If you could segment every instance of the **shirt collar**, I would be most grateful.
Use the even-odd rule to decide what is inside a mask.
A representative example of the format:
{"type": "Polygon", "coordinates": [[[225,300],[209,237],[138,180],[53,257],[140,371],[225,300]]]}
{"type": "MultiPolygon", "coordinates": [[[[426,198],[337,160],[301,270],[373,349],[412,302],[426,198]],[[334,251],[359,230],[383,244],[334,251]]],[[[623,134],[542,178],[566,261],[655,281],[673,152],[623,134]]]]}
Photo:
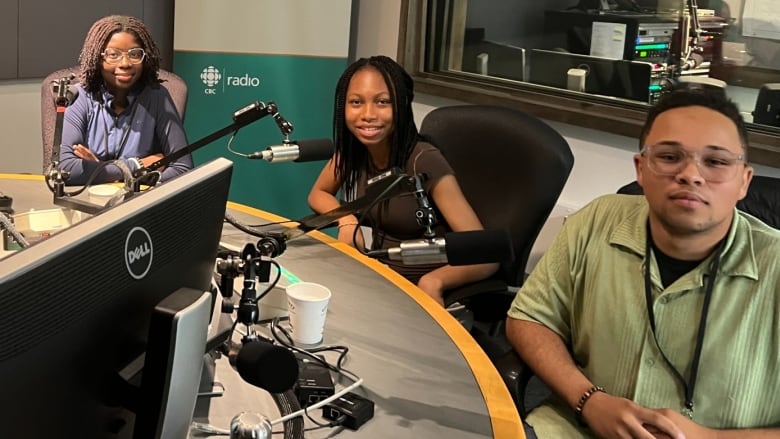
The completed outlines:
{"type": "MultiPolygon", "coordinates": [[[[134,102],[138,97],[143,90],[143,87],[136,84],[130,90],[128,94],[128,108],[133,105],[134,102]]],[[[112,103],[114,99],[114,95],[102,85],[101,88],[101,94],[102,100],[106,108],[111,108],[112,103]]]]}
{"type": "MultiPolygon", "coordinates": [[[[726,276],[741,276],[754,280],[758,280],[758,271],[754,251],[753,241],[750,224],[740,212],[735,208],[719,269],[719,273],[726,276]]],[[[609,239],[610,245],[622,247],[643,259],[645,258],[645,248],[647,236],[646,223],[649,212],[649,207],[645,198],[641,197],[641,202],[637,203],[637,207],[632,214],[626,217],[615,229],[609,239]]],[[[702,267],[707,267],[707,264],[702,264],[702,267]]]]}

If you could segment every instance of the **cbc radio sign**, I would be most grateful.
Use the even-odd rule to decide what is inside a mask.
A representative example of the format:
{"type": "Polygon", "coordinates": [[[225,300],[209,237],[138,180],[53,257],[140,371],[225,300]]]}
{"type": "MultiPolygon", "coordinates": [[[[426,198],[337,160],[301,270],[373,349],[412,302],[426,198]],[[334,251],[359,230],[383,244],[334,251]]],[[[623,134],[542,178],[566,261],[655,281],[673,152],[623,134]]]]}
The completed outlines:
{"type": "Polygon", "coordinates": [[[216,95],[220,83],[224,91],[225,87],[259,87],[261,82],[260,78],[245,74],[241,76],[236,76],[226,75],[224,69],[221,71],[217,68],[213,66],[208,66],[202,70],[200,77],[203,83],[206,87],[203,92],[208,95],[216,95]]]}

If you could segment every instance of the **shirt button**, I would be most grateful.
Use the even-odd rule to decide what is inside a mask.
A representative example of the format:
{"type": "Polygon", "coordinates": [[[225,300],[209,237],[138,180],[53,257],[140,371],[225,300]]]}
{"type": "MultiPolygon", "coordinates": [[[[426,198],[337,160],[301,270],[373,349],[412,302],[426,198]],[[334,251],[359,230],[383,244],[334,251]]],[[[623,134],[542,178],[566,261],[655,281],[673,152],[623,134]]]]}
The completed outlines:
{"type": "Polygon", "coordinates": [[[669,302],[669,298],[667,297],[664,297],[660,298],[660,303],[665,305],[666,304],[669,302]]]}
{"type": "Polygon", "coordinates": [[[645,361],[647,365],[651,367],[654,366],[655,362],[655,360],[651,358],[649,358],[645,361]]]}

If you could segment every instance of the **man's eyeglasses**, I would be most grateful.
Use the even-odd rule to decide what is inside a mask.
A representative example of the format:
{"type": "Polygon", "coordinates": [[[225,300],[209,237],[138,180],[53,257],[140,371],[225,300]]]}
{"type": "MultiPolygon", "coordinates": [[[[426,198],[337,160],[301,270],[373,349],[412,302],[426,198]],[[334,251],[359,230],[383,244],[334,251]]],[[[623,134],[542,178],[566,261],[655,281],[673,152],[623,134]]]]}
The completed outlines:
{"type": "Polygon", "coordinates": [[[128,61],[132,64],[138,64],[142,62],[145,56],[145,51],[141,48],[133,48],[127,51],[123,51],[115,48],[108,48],[101,54],[104,60],[104,61],[110,64],[117,64],[121,62],[123,56],[127,56],[128,61]]]}
{"type": "Polygon", "coordinates": [[[649,169],[658,175],[669,176],[674,176],[680,173],[687,165],[689,159],[694,159],[700,174],[705,180],[712,182],[723,182],[733,179],[736,175],[740,165],[744,163],[744,155],[738,155],[726,150],[706,150],[696,153],[691,153],[676,145],[658,144],[660,145],[647,145],[642,148],[640,154],[646,157],[649,169]]]}

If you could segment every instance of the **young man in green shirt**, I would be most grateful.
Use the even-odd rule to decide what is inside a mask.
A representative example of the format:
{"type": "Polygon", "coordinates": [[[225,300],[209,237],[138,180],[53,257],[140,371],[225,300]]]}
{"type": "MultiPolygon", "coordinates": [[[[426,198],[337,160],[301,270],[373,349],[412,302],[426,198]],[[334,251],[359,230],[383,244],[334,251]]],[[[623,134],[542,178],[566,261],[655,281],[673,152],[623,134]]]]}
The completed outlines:
{"type": "Polygon", "coordinates": [[[780,232],[735,208],[737,202],[745,196],[754,171],[746,162],[747,133],[737,107],[720,93],[681,89],[666,96],[650,112],[640,139],[642,150],[634,159],[637,177],[645,196],[611,195],[601,197],[571,216],[518,294],[508,315],[507,336],[522,358],[553,391],[556,397],[530,413],[527,420],[539,438],[601,437],[606,438],[751,438],[780,437],[780,265],[775,261],[780,251],[780,232]]]}

